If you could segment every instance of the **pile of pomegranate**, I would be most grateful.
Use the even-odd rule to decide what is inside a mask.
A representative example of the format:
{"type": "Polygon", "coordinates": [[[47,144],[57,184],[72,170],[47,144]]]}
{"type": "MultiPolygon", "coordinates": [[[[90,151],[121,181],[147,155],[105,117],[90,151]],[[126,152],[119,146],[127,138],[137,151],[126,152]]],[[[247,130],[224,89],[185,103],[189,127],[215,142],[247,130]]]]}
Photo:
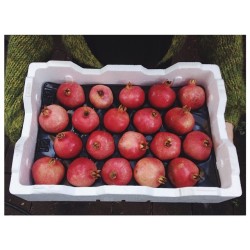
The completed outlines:
{"type": "Polygon", "coordinates": [[[196,120],[193,111],[205,107],[206,97],[204,89],[197,84],[195,80],[190,80],[181,87],[173,88],[171,81],[155,83],[150,86],[139,86],[129,83],[125,85],[81,85],[77,83],[71,83],[53,84],[54,96],[47,102],[42,102],[41,110],[38,118],[40,134],[49,139],[49,150],[40,153],[39,157],[35,158],[32,168],[32,176],[35,184],[64,184],[79,187],[90,187],[98,182],[108,185],[139,185],[153,187],[166,187],[167,182],[172,187],[185,187],[197,185],[204,177],[204,173],[200,170],[199,164],[208,160],[211,155],[213,144],[208,132],[200,130],[196,125],[196,120]]]}

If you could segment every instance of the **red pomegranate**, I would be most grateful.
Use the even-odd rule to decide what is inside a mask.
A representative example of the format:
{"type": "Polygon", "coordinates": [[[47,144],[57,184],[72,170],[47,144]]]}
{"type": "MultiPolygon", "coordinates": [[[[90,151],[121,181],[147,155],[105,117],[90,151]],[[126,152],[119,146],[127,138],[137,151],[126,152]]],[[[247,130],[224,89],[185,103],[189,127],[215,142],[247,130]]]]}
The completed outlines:
{"type": "Polygon", "coordinates": [[[167,127],[174,132],[179,135],[183,135],[193,130],[195,124],[195,120],[194,117],[190,111],[190,109],[185,106],[183,108],[177,107],[175,107],[171,109],[165,114],[164,121],[167,127]]]}
{"type": "Polygon", "coordinates": [[[162,83],[157,83],[151,86],[148,93],[148,98],[150,103],[153,107],[162,109],[164,108],[168,108],[173,105],[176,98],[176,94],[172,87],[171,88],[172,82],[170,81],[166,81],[162,83]]]}
{"type": "Polygon", "coordinates": [[[187,187],[196,185],[200,178],[200,172],[198,167],[190,160],[185,158],[179,157],[179,158],[172,159],[168,165],[168,177],[170,181],[174,186],[178,188],[181,187],[187,187]]]}
{"type": "Polygon", "coordinates": [[[136,181],[139,185],[153,187],[158,187],[162,184],[165,184],[167,179],[166,180],[165,173],[165,168],[163,164],[159,159],[151,157],[147,157],[140,159],[136,164],[134,170],[134,177],[136,181]]]}
{"type": "Polygon", "coordinates": [[[77,83],[73,82],[64,82],[66,83],[61,84],[57,90],[56,96],[58,101],[63,105],[69,108],[75,108],[81,105],[85,102],[85,94],[83,89],[82,86],[77,83]]]}
{"type": "Polygon", "coordinates": [[[99,84],[101,85],[96,85],[91,88],[89,95],[90,102],[94,105],[95,108],[105,109],[111,106],[113,102],[113,95],[112,90],[107,86],[103,85],[99,84]]]}
{"type": "Polygon", "coordinates": [[[128,108],[133,109],[140,108],[138,107],[142,106],[145,100],[145,93],[143,89],[139,86],[133,85],[130,83],[129,83],[120,91],[119,96],[119,100],[121,104],[128,108]]]}
{"type": "Polygon", "coordinates": [[[112,158],[108,160],[104,163],[104,164],[101,171],[101,175],[104,182],[109,185],[126,185],[131,181],[133,174],[133,172],[130,164],[129,161],[123,158],[112,158]]]}
{"type": "Polygon", "coordinates": [[[86,106],[82,106],[84,107],[79,107],[79,108],[75,110],[72,116],[72,123],[73,125],[79,132],[84,133],[89,133],[96,129],[100,122],[99,116],[98,115],[95,110],[90,107],[86,106]]]}
{"type": "Polygon", "coordinates": [[[153,139],[150,144],[150,149],[155,156],[161,160],[169,160],[175,158],[179,156],[181,151],[181,139],[176,135],[172,133],[168,132],[158,132],[153,138],[153,139]]]}
{"type": "Polygon", "coordinates": [[[35,161],[32,166],[32,176],[35,184],[49,184],[53,185],[61,183],[64,177],[65,173],[65,169],[62,163],[58,160],[57,159],[45,156],[35,161]]]}
{"type": "Polygon", "coordinates": [[[143,156],[146,152],[148,148],[148,144],[144,135],[140,133],[132,131],[128,131],[123,134],[118,143],[118,149],[121,155],[125,158],[130,160],[134,160],[139,158],[143,156]]]}
{"type": "Polygon", "coordinates": [[[68,168],[67,173],[67,180],[71,185],[79,187],[88,187],[92,185],[93,185],[96,180],[96,179],[100,177],[100,170],[98,170],[95,164],[92,160],[89,159],[84,157],[80,157],[72,161],[68,168]]]}
{"type": "Polygon", "coordinates": [[[122,132],[128,127],[130,120],[128,113],[126,111],[127,108],[122,105],[121,105],[117,108],[112,108],[107,111],[104,116],[103,120],[105,128],[111,132],[116,133],[120,133],[122,132]]]}
{"type": "Polygon", "coordinates": [[[202,161],[207,160],[209,157],[211,153],[212,147],[212,141],[210,137],[206,134],[204,132],[198,131],[193,131],[189,133],[188,133],[185,138],[183,142],[183,150],[185,154],[195,160],[202,161]]]}
{"type": "Polygon", "coordinates": [[[197,85],[197,81],[195,80],[190,80],[187,85],[183,86],[178,92],[178,97],[182,105],[183,106],[187,106],[194,110],[198,109],[204,105],[206,98],[205,92],[203,88],[202,87],[197,85]]]}
{"type": "Polygon", "coordinates": [[[39,123],[43,130],[49,133],[58,133],[63,131],[67,126],[69,122],[69,117],[67,111],[62,107],[58,105],[54,104],[51,105],[47,106],[46,106],[43,108],[40,114],[38,119],[39,123]]]}
{"type": "Polygon", "coordinates": [[[115,149],[115,145],[114,140],[111,134],[105,131],[97,130],[95,131],[93,131],[89,136],[87,140],[86,147],[87,152],[94,158],[97,160],[101,160],[106,158],[110,156],[114,153],[115,149]]]}
{"type": "Polygon", "coordinates": [[[158,131],[162,125],[162,120],[161,115],[156,109],[150,108],[144,108],[135,112],[133,119],[133,123],[137,130],[141,133],[146,134],[150,134],[154,133],[158,131]]]}
{"type": "Polygon", "coordinates": [[[70,131],[64,131],[66,132],[62,132],[56,135],[56,137],[54,141],[54,150],[57,156],[63,159],[68,159],[76,157],[81,151],[83,147],[83,145],[82,141],[74,132],[70,131]]]}

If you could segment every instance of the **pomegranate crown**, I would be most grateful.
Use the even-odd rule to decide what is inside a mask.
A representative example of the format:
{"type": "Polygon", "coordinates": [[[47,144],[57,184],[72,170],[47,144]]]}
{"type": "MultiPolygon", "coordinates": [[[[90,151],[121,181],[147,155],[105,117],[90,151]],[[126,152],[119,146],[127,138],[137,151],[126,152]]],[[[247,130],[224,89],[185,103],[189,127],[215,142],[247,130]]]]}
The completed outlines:
{"type": "Polygon", "coordinates": [[[91,109],[86,105],[85,104],[82,108],[83,112],[83,116],[85,117],[89,116],[89,115],[91,111],[91,109]]]}
{"type": "Polygon", "coordinates": [[[130,82],[128,82],[126,86],[127,89],[131,89],[133,86],[134,85],[130,82]]]}
{"type": "Polygon", "coordinates": [[[198,82],[194,79],[192,79],[188,81],[188,84],[196,85],[197,83],[198,82]]]}
{"type": "Polygon", "coordinates": [[[168,80],[167,80],[162,83],[170,87],[171,85],[172,87],[172,81],[168,80]]]}
{"type": "Polygon", "coordinates": [[[191,107],[190,107],[186,105],[185,104],[182,108],[183,112],[185,113],[189,113],[191,111],[191,107]]]}
{"type": "Polygon", "coordinates": [[[121,112],[125,112],[127,110],[127,106],[126,108],[125,106],[121,104],[120,106],[119,104],[118,111],[121,112]]]}
{"type": "Polygon", "coordinates": [[[50,116],[48,115],[52,112],[51,111],[47,106],[44,106],[41,112],[43,116],[50,116]]]}

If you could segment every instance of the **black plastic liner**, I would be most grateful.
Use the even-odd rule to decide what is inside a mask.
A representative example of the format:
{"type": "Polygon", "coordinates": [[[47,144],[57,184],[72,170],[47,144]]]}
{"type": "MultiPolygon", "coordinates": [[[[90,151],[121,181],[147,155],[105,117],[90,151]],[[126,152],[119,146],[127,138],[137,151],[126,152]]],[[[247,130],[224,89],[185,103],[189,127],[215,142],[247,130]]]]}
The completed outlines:
{"type": "MultiPolygon", "coordinates": [[[[138,109],[128,109],[127,111],[130,117],[130,123],[127,129],[122,133],[118,134],[112,133],[116,147],[114,154],[105,160],[96,160],[89,155],[86,150],[85,147],[89,134],[83,134],[75,129],[72,125],[71,121],[71,117],[75,109],[70,109],[63,107],[67,110],[70,117],[70,122],[65,131],[70,130],[79,135],[83,142],[83,149],[79,156],[80,157],[87,157],[93,160],[96,164],[97,168],[101,170],[104,162],[110,158],[121,157],[117,147],[118,141],[124,132],[131,130],[136,132],[136,130],[132,122],[134,114],[138,109]]],[[[191,160],[198,166],[203,173],[203,177],[195,186],[220,187],[220,181],[216,165],[216,158],[213,150],[208,160],[203,162],[191,160]]],[[[53,138],[57,134],[49,134],[46,132],[39,126],[36,147],[34,161],[44,156],[54,157],[61,160],[66,168],[74,159],[67,160],[57,157],[53,148],[53,138]]],[[[50,82],[46,82],[43,86],[41,96],[41,111],[44,106],[47,106],[53,104],[58,104],[62,106],[56,99],[56,92],[60,84],[50,82]]],[[[206,105],[205,105],[198,110],[192,111],[191,112],[196,120],[194,130],[199,130],[204,132],[211,136],[209,117],[208,111],[206,105]]],[[[123,85],[108,85],[111,89],[114,96],[114,101],[111,107],[119,107],[120,103],[118,98],[120,90],[125,86],[123,85]]],[[[100,125],[95,130],[106,130],[103,124],[103,116],[108,109],[95,109],[100,118],[100,125]]],[[[94,108],[88,98],[90,90],[94,85],[82,85],[85,93],[85,104],[93,108],[94,108]]],[[[164,115],[167,111],[175,106],[181,106],[177,97],[174,105],[167,109],[157,110],[162,114],[162,119],[164,122],[164,115]]],[[[93,185],[94,186],[106,185],[99,177],[93,185]]],[[[162,188],[173,188],[173,186],[168,180],[166,184],[159,186],[162,188]]],[[[155,134],[145,135],[145,136],[149,145],[155,134]]],[[[154,157],[149,148],[143,157],[151,156],[154,157]]],[[[140,109],[144,107],[150,107],[147,97],[143,106],[139,108],[140,109]]],[[[160,131],[169,131],[165,126],[163,121],[160,131]]],[[[133,177],[128,185],[138,185],[133,177]]],[[[140,86],[145,90],[146,97],[150,86],[140,86]]],[[[130,163],[133,169],[138,160],[133,160],[130,163]]],[[[65,177],[62,183],[64,185],[70,185],[67,181],[65,177]]],[[[163,161],[167,173],[168,161],[163,161]]],[[[180,157],[187,157],[182,151],[180,157]]],[[[179,88],[173,86],[173,89],[177,92],[179,88]]],[[[182,142],[185,136],[185,134],[184,136],[180,136],[182,142]]]]}

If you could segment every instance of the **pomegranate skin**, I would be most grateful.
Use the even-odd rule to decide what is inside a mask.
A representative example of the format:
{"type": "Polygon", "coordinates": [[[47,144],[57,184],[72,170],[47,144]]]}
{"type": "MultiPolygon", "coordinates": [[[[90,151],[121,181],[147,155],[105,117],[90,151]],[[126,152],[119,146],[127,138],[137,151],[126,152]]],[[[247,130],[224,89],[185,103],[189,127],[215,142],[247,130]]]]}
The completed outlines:
{"type": "Polygon", "coordinates": [[[92,87],[90,91],[89,96],[90,101],[96,109],[97,108],[104,109],[109,107],[112,105],[113,101],[113,94],[111,89],[107,86],[99,84],[92,87]]]}
{"type": "Polygon", "coordinates": [[[146,134],[150,134],[154,133],[158,131],[162,125],[162,119],[160,113],[156,110],[152,108],[145,108],[138,110],[134,115],[133,119],[133,123],[137,130],[141,133],[146,134]]]}
{"type": "Polygon", "coordinates": [[[93,185],[96,180],[96,179],[100,177],[100,170],[97,170],[95,163],[91,160],[87,158],[83,157],[80,157],[71,162],[71,163],[68,168],[67,173],[67,180],[71,185],[79,187],[88,187],[92,185],[93,185]]]}
{"type": "Polygon", "coordinates": [[[143,134],[136,132],[132,131],[128,131],[123,134],[118,143],[118,149],[121,155],[125,158],[131,160],[135,160],[144,156],[148,148],[147,142],[145,137],[143,134]]]}
{"type": "Polygon", "coordinates": [[[196,185],[199,179],[199,169],[191,160],[181,157],[171,160],[168,166],[167,174],[170,181],[174,186],[178,188],[181,187],[188,187],[196,185]]]}
{"type": "Polygon", "coordinates": [[[145,100],[145,93],[143,89],[139,86],[133,85],[130,83],[129,83],[120,91],[119,96],[119,100],[121,104],[128,108],[133,109],[140,108],[138,107],[142,106],[145,100]]]}
{"type": "Polygon", "coordinates": [[[170,81],[166,81],[162,83],[157,83],[151,86],[148,93],[148,98],[150,103],[153,107],[162,109],[164,108],[168,108],[173,105],[176,98],[176,94],[174,90],[171,87],[171,83],[170,81]]]}
{"type": "Polygon", "coordinates": [[[163,164],[159,159],[152,157],[147,157],[140,159],[136,164],[134,170],[134,177],[137,183],[142,186],[157,187],[158,187],[162,184],[165,184],[166,180],[165,173],[165,168],[163,164]]]}
{"type": "Polygon", "coordinates": [[[200,131],[191,131],[193,132],[188,133],[183,141],[183,150],[185,154],[195,160],[202,161],[204,161],[208,159],[211,153],[212,147],[213,146],[211,138],[206,134],[200,131]]]}
{"type": "Polygon", "coordinates": [[[150,149],[156,157],[160,159],[161,160],[170,160],[179,156],[181,152],[181,139],[176,135],[172,133],[168,132],[158,132],[153,138],[153,139],[150,144],[150,149]]]}
{"type": "Polygon", "coordinates": [[[54,150],[57,156],[63,159],[70,159],[76,157],[81,151],[83,147],[83,145],[82,141],[76,134],[71,131],[67,131],[57,134],[57,135],[54,141],[54,150]]]}
{"type": "Polygon", "coordinates": [[[75,110],[72,116],[72,123],[73,125],[79,132],[84,133],[89,133],[96,129],[100,122],[99,116],[98,115],[95,110],[90,107],[86,106],[82,106],[84,107],[79,107],[79,108],[75,110]]]}
{"type": "Polygon", "coordinates": [[[87,141],[86,145],[86,149],[89,154],[94,158],[97,160],[101,160],[106,158],[110,156],[114,153],[115,149],[115,145],[113,137],[110,133],[106,132],[107,131],[96,130],[91,133],[87,141]]]}
{"type": "Polygon", "coordinates": [[[187,107],[179,108],[181,107],[175,107],[171,109],[165,114],[164,121],[167,127],[175,133],[179,135],[183,135],[189,132],[194,128],[195,124],[195,120],[192,114],[187,107]]]}
{"type": "Polygon", "coordinates": [[[43,108],[40,114],[38,119],[39,123],[43,130],[49,133],[58,133],[63,131],[67,126],[69,122],[69,117],[67,111],[62,107],[58,105],[54,104],[53,104],[43,108]]]}
{"type": "Polygon", "coordinates": [[[49,157],[45,156],[35,161],[32,166],[32,176],[35,184],[40,184],[55,185],[61,183],[64,177],[65,173],[65,169],[63,165],[59,160],[49,157]]]}
{"type": "Polygon", "coordinates": [[[61,84],[57,90],[56,96],[59,102],[63,105],[69,108],[75,108],[81,105],[85,102],[85,94],[83,88],[78,83],[72,82],[72,83],[66,82],[62,84],[61,84]]]}
{"type": "Polygon", "coordinates": [[[101,171],[101,175],[104,182],[109,185],[126,185],[131,181],[133,174],[133,172],[130,164],[129,161],[123,158],[114,158],[107,160],[104,164],[101,171]]]}
{"type": "Polygon", "coordinates": [[[187,105],[185,106],[192,108],[190,109],[194,110],[198,109],[204,105],[206,98],[205,92],[203,88],[202,87],[197,85],[195,80],[190,80],[188,84],[188,85],[183,86],[178,92],[178,97],[182,105],[183,106],[187,105]]]}
{"type": "Polygon", "coordinates": [[[128,127],[130,120],[130,119],[125,107],[121,105],[120,107],[116,108],[112,108],[107,111],[104,116],[103,120],[105,128],[111,132],[116,133],[120,133],[124,131],[128,127]]]}

